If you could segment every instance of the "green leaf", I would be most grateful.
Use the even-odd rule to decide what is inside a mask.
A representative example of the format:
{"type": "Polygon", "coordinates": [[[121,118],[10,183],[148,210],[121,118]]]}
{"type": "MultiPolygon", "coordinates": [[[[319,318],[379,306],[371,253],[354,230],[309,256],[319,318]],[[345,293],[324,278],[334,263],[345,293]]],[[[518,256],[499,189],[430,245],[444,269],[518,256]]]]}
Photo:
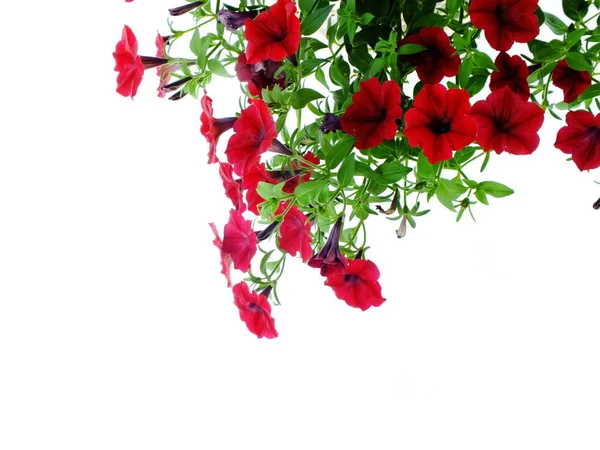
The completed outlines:
{"type": "Polygon", "coordinates": [[[256,188],[256,192],[257,192],[259,196],[266,200],[273,198],[275,198],[275,194],[274,189],[275,185],[267,182],[261,182],[263,181],[259,182],[256,188]]]}
{"type": "Polygon", "coordinates": [[[298,5],[300,10],[305,14],[309,12],[312,8],[316,1],[317,0],[298,0],[298,5]]]}
{"type": "Polygon", "coordinates": [[[355,162],[354,155],[350,153],[344,160],[338,172],[337,177],[339,183],[341,187],[345,187],[349,185],[353,181],[355,168],[355,162]]]}
{"type": "Polygon", "coordinates": [[[324,192],[326,192],[329,184],[328,180],[318,180],[316,181],[310,181],[303,183],[299,184],[294,191],[294,195],[299,203],[304,205],[320,203],[324,192]]]}
{"type": "Polygon", "coordinates": [[[458,83],[460,87],[464,88],[467,84],[470,78],[472,72],[473,66],[473,58],[469,55],[462,60],[458,74],[458,83]]]}
{"type": "Polygon", "coordinates": [[[579,21],[579,20],[584,18],[587,13],[589,5],[588,0],[562,0],[562,7],[564,12],[567,17],[575,21],[579,21]]]}
{"type": "Polygon", "coordinates": [[[558,35],[562,35],[566,33],[568,28],[566,24],[558,17],[550,13],[545,12],[545,23],[550,29],[554,33],[558,35]]]}
{"type": "Polygon", "coordinates": [[[419,179],[428,179],[433,178],[435,174],[434,171],[434,167],[429,161],[425,155],[421,151],[418,156],[417,165],[417,175],[419,179]]]}
{"type": "Polygon", "coordinates": [[[498,70],[496,66],[489,55],[486,53],[474,50],[473,56],[475,67],[484,69],[488,69],[493,71],[498,70]]]}
{"type": "Polygon", "coordinates": [[[486,181],[479,183],[479,190],[483,190],[487,194],[491,195],[492,197],[499,198],[503,197],[508,196],[514,193],[514,190],[513,190],[507,186],[497,182],[491,181],[486,181]]]}
{"type": "Polygon", "coordinates": [[[600,85],[591,85],[578,97],[578,101],[582,101],[590,99],[596,97],[600,94],[600,85]]]}
{"type": "Polygon", "coordinates": [[[465,88],[469,93],[471,97],[478,93],[485,87],[489,75],[486,70],[485,73],[473,70],[473,76],[469,80],[465,88]]]}
{"type": "Polygon", "coordinates": [[[566,58],[567,65],[571,68],[578,71],[586,71],[588,72],[593,71],[593,67],[591,65],[587,60],[581,53],[573,52],[568,52],[566,58]]]}
{"type": "Polygon", "coordinates": [[[375,171],[376,175],[375,174],[374,180],[378,182],[383,184],[387,184],[394,183],[405,177],[410,173],[412,169],[396,161],[391,162],[386,162],[377,167],[375,171]]]}
{"type": "Polygon", "coordinates": [[[219,60],[215,59],[210,59],[207,63],[208,70],[212,73],[219,76],[223,77],[230,78],[234,77],[234,75],[229,74],[224,66],[219,60]]]}
{"type": "Polygon", "coordinates": [[[475,195],[476,198],[482,203],[486,205],[488,205],[489,204],[486,193],[484,190],[476,190],[475,195]]]}
{"type": "Polygon", "coordinates": [[[455,200],[467,191],[467,187],[454,181],[441,178],[440,181],[440,185],[445,187],[447,191],[449,196],[454,200],[455,200]]]}
{"type": "Polygon", "coordinates": [[[367,46],[365,43],[360,43],[353,48],[349,55],[349,62],[360,71],[364,73],[368,71],[371,66],[373,61],[373,57],[369,54],[367,46]]]}
{"type": "Polygon", "coordinates": [[[418,53],[428,49],[426,47],[416,44],[409,43],[403,45],[399,48],[397,53],[400,55],[406,55],[418,53]]]}
{"type": "Polygon", "coordinates": [[[450,16],[453,16],[459,9],[462,3],[462,0],[446,0],[446,8],[450,16]]]}
{"type": "Polygon", "coordinates": [[[334,145],[331,145],[325,154],[325,160],[327,167],[331,170],[335,169],[350,153],[354,145],[355,139],[351,136],[345,135],[343,139],[334,145]]]}
{"type": "Polygon", "coordinates": [[[385,60],[381,58],[378,58],[374,59],[368,71],[366,72],[365,79],[367,79],[378,75],[385,66],[385,60]]]}
{"type": "Polygon", "coordinates": [[[295,109],[300,109],[306,106],[310,102],[317,99],[323,98],[324,96],[318,92],[312,89],[308,88],[302,88],[293,93],[290,99],[290,105],[295,109]]]}
{"type": "Polygon", "coordinates": [[[410,28],[411,31],[416,31],[421,28],[433,26],[437,26],[443,28],[447,24],[448,18],[434,13],[430,13],[419,16],[411,25],[410,28]]]}
{"type": "Polygon", "coordinates": [[[316,32],[323,24],[326,21],[334,6],[333,4],[317,10],[307,16],[302,20],[301,27],[301,31],[302,35],[307,36],[312,34],[316,32]]]}

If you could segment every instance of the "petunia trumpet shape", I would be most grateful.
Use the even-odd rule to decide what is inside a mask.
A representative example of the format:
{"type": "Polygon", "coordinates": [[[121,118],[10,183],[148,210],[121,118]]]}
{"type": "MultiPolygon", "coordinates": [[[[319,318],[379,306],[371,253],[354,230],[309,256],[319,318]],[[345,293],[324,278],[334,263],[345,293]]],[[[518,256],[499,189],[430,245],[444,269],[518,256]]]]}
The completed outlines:
{"type": "Polygon", "coordinates": [[[552,83],[563,91],[563,99],[565,103],[571,103],[590,86],[592,81],[591,76],[587,71],[580,71],[570,68],[565,60],[561,60],[556,66],[552,73],[552,83]]]}
{"type": "Polygon", "coordinates": [[[586,111],[569,111],[566,116],[566,126],[561,128],[558,132],[555,144],[555,147],[568,154],[572,154],[572,159],[581,171],[594,169],[600,167],[600,113],[595,116],[590,112],[586,111]]]}
{"type": "Polygon", "coordinates": [[[260,61],[254,64],[249,64],[245,53],[241,53],[238,58],[235,68],[236,74],[239,80],[248,83],[248,89],[251,95],[257,97],[262,97],[262,89],[272,90],[275,85],[279,85],[283,90],[286,86],[286,77],[284,72],[275,75],[278,70],[282,66],[281,62],[268,60],[260,61]]]}
{"type": "Polygon", "coordinates": [[[139,86],[142,80],[145,69],[158,67],[168,63],[168,59],[160,57],[151,57],[138,55],[138,42],[136,37],[132,30],[126,25],[124,25],[121,39],[116,45],[113,55],[116,64],[114,70],[118,72],[117,79],[117,92],[126,97],[128,96],[132,98],[136,95],[139,86]]]}
{"type": "Polygon", "coordinates": [[[219,161],[216,154],[218,139],[222,133],[234,127],[237,118],[233,117],[221,118],[217,119],[213,117],[212,99],[207,95],[205,91],[201,101],[202,112],[200,117],[201,121],[201,133],[205,138],[209,144],[208,163],[211,164],[219,161]]]}
{"type": "Polygon", "coordinates": [[[484,31],[486,39],[492,48],[501,51],[508,51],[515,42],[524,43],[531,42],[539,33],[539,22],[535,13],[538,7],[538,0],[472,0],[468,10],[472,25],[484,31]]]}
{"type": "Polygon", "coordinates": [[[227,8],[222,8],[217,14],[217,20],[229,31],[233,32],[242,27],[247,19],[253,19],[260,13],[256,10],[248,11],[233,11],[227,8]]]}
{"type": "Polygon", "coordinates": [[[221,248],[220,247],[222,260],[229,256],[235,269],[246,272],[250,269],[251,261],[257,250],[257,238],[249,220],[244,219],[241,213],[235,210],[231,210],[228,223],[225,225],[221,248]]]}
{"type": "Polygon", "coordinates": [[[516,93],[525,101],[529,100],[530,90],[527,79],[529,75],[528,67],[523,59],[517,55],[510,56],[505,52],[500,52],[495,60],[495,64],[499,71],[492,71],[489,86],[491,91],[495,91],[507,86],[516,93]]]}
{"type": "Polygon", "coordinates": [[[315,268],[320,268],[320,272],[321,276],[325,276],[334,271],[343,271],[347,263],[347,259],[342,254],[339,246],[339,242],[343,219],[339,217],[331,230],[327,240],[322,249],[307,262],[308,266],[315,268]]]}
{"type": "Polygon", "coordinates": [[[267,298],[272,287],[269,287],[260,294],[250,290],[247,284],[242,281],[232,287],[234,302],[239,311],[240,318],[246,325],[249,331],[254,334],[259,338],[263,337],[270,339],[277,337],[278,333],[275,327],[274,319],[271,315],[271,306],[267,298]]]}
{"type": "MultiPolygon", "coordinates": [[[[303,213],[294,204],[287,212],[284,217],[279,228],[278,245],[280,249],[293,256],[299,253],[304,263],[312,257],[312,250],[311,246],[312,238],[310,234],[311,224],[303,213]]],[[[283,209],[287,207],[287,203],[282,203],[281,208],[283,209]]]]}
{"type": "Polygon", "coordinates": [[[415,44],[423,46],[427,49],[414,54],[406,55],[400,55],[398,59],[413,64],[416,68],[417,74],[420,80],[426,84],[434,84],[438,83],[445,77],[451,77],[457,75],[460,65],[460,57],[456,54],[456,49],[451,46],[449,37],[440,27],[434,26],[422,28],[417,34],[409,35],[397,43],[399,47],[405,44],[415,44]]]}
{"type": "Polygon", "coordinates": [[[380,274],[378,267],[371,260],[357,259],[352,260],[348,260],[343,270],[334,270],[329,273],[326,278],[325,285],[330,286],[333,290],[337,298],[343,300],[352,307],[359,308],[363,311],[373,306],[380,306],[386,299],[381,296],[381,287],[378,281],[380,274]]]}
{"type": "Polygon", "coordinates": [[[229,162],[233,165],[233,169],[236,174],[243,177],[249,171],[252,166],[260,161],[260,155],[268,150],[280,153],[290,154],[289,150],[275,139],[277,135],[276,127],[266,103],[260,99],[254,99],[249,107],[245,109],[241,112],[240,116],[233,126],[234,133],[229,140],[225,153],[229,162]]]}
{"type": "Polygon", "coordinates": [[[246,53],[248,64],[254,64],[264,60],[281,61],[287,57],[295,54],[299,47],[301,39],[300,26],[300,21],[296,14],[296,3],[290,0],[277,0],[277,3],[261,13],[255,19],[247,19],[244,24],[244,31],[247,42],[246,53]]]}
{"type": "Polygon", "coordinates": [[[236,211],[242,213],[246,210],[246,206],[244,202],[243,196],[242,183],[241,179],[234,179],[232,166],[227,163],[219,163],[219,172],[225,191],[226,196],[231,200],[236,211]]]}
{"type": "Polygon", "coordinates": [[[479,101],[472,106],[472,113],[478,124],[477,143],[486,151],[494,150],[499,154],[503,152],[520,155],[531,154],[539,145],[538,131],[543,124],[544,112],[536,103],[523,101],[520,96],[512,91],[509,87],[506,86],[493,92],[484,100],[479,101]]]}
{"type": "Polygon", "coordinates": [[[355,147],[360,150],[364,150],[377,146],[385,140],[393,139],[397,132],[396,120],[402,116],[401,102],[401,93],[400,88],[396,81],[390,80],[380,84],[377,78],[374,77],[360,83],[359,90],[351,96],[353,102],[345,111],[340,120],[343,131],[356,138],[355,147]]]}
{"type": "Polygon", "coordinates": [[[116,45],[115,51],[113,55],[116,65],[114,70],[119,72],[117,78],[117,92],[123,96],[133,98],[136,94],[143,77],[144,71],[144,67],[141,58],[138,54],[138,42],[132,30],[126,24],[123,29],[121,39],[116,45]]]}
{"type": "Polygon", "coordinates": [[[474,141],[477,131],[477,122],[471,115],[471,109],[469,101],[469,93],[462,89],[452,89],[448,90],[441,84],[435,85],[425,85],[415,98],[413,107],[406,112],[404,133],[412,147],[421,147],[425,156],[431,164],[450,159],[453,155],[452,151],[461,149],[474,141]]]}

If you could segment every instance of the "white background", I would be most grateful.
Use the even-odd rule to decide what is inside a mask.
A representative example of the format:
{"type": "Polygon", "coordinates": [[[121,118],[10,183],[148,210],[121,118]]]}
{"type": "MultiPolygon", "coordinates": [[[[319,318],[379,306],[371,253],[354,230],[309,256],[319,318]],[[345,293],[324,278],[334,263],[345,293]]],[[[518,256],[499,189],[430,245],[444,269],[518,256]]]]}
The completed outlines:
{"type": "MultiPolygon", "coordinates": [[[[214,166],[206,166],[207,149],[199,130],[200,103],[188,97],[176,103],[156,98],[154,71],[148,71],[134,102],[116,94],[112,52],[126,22],[140,40],[140,53],[153,55],[156,31],[167,34],[166,9],[179,3],[136,0],[132,3],[30,2],[0,7],[4,48],[1,78],[3,89],[0,158],[0,449],[349,449],[598,449],[600,445],[600,315],[598,269],[600,212],[590,206],[600,195],[599,172],[582,174],[552,143],[559,124],[548,116],[541,147],[530,157],[494,156],[483,178],[507,183],[517,191],[514,196],[475,207],[476,224],[466,216],[460,224],[440,204],[400,241],[395,238],[396,221],[372,220],[369,257],[380,266],[385,304],[364,313],[349,307],[324,286],[318,272],[292,261],[279,288],[283,304],[272,311],[281,337],[273,341],[255,339],[240,320],[220,269],[208,222],[225,223],[229,208],[214,166]]],[[[237,89],[235,84],[210,88],[218,116],[232,115],[221,93],[237,89]]]]}

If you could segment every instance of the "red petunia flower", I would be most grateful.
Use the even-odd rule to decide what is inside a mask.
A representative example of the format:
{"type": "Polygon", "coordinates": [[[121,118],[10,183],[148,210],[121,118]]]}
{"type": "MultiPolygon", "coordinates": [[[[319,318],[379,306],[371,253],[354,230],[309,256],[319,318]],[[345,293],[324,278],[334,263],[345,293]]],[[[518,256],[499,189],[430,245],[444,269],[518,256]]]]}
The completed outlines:
{"type": "Polygon", "coordinates": [[[591,75],[586,71],[580,71],[570,68],[565,60],[561,60],[556,66],[552,73],[552,81],[554,85],[563,90],[564,98],[564,103],[571,103],[591,85],[591,75]]]}
{"type": "Polygon", "coordinates": [[[489,86],[491,91],[496,91],[507,85],[512,91],[516,93],[525,101],[529,100],[530,90],[527,79],[529,75],[528,69],[524,60],[519,55],[510,56],[505,52],[500,52],[495,61],[498,71],[492,71],[489,86]]]}
{"type": "Polygon", "coordinates": [[[246,201],[249,211],[253,212],[254,214],[259,215],[258,204],[259,204],[265,201],[257,192],[257,187],[259,182],[267,182],[273,184],[277,184],[277,180],[273,179],[268,173],[265,168],[265,163],[256,163],[249,168],[247,173],[242,177],[242,189],[246,189],[246,201]]]}
{"type": "Polygon", "coordinates": [[[132,30],[126,24],[123,29],[121,39],[116,45],[115,51],[113,55],[116,64],[114,70],[119,72],[117,78],[117,92],[123,96],[133,98],[136,94],[143,77],[144,71],[144,65],[141,58],[138,54],[138,42],[132,30]]]}
{"type": "Polygon", "coordinates": [[[226,151],[227,159],[233,166],[234,172],[240,176],[244,176],[252,165],[256,164],[260,159],[260,155],[269,149],[277,135],[276,125],[272,118],[269,110],[266,104],[261,99],[255,99],[249,107],[242,111],[239,118],[233,125],[234,133],[229,140],[226,151]]]}
{"type": "Polygon", "coordinates": [[[234,268],[243,272],[247,272],[251,265],[251,261],[257,250],[257,238],[250,221],[243,218],[242,214],[235,210],[231,210],[229,220],[224,229],[224,233],[222,243],[222,252],[231,256],[232,261],[234,268]]]}
{"type": "Polygon", "coordinates": [[[499,154],[505,151],[509,153],[519,155],[530,154],[539,146],[539,137],[537,133],[543,123],[544,117],[544,112],[542,108],[533,102],[525,102],[507,87],[490,93],[487,98],[474,104],[472,108],[472,113],[478,123],[477,143],[486,151],[494,150],[499,154]]]}
{"type": "Polygon", "coordinates": [[[326,276],[334,271],[343,271],[347,263],[347,259],[342,255],[339,245],[340,234],[342,229],[342,217],[340,217],[333,226],[327,240],[322,249],[307,262],[308,266],[315,268],[320,268],[320,272],[321,276],[326,276]]]}
{"type": "MultiPolygon", "coordinates": [[[[294,257],[299,252],[304,263],[312,257],[312,250],[311,246],[312,238],[310,234],[311,224],[306,217],[294,204],[285,215],[279,228],[278,244],[279,248],[294,257]]],[[[287,207],[287,203],[282,203],[281,208],[283,209],[287,207]]]]}
{"type": "Polygon", "coordinates": [[[415,98],[412,108],[406,112],[404,133],[412,147],[421,147],[425,155],[431,164],[435,164],[441,161],[448,160],[453,156],[452,151],[461,149],[474,141],[477,131],[477,122],[471,115],[471,108],[469,102],[469,93],[462,89],[452,89],[448,90],[441,84],[435,85],[425,85],[415,98]]]}
{"type": "Polygon", "coordinates": [[[539,22],[535,13],[538,7],[538,0],[472,0],[469,9],[469,14],[474,27],[484,30],[486,39],[492,48],[501,51],[508,51],[515,42],[526,43],[534,39],[539,33],[539,22]]]}
{"type": "Polygon", "coordinates": [[[378,79],[374,77],[360,83],[359,89],[352,97],[353,104],[348,107],[340,119],[343,131],[356,138],[355,147],[361,150],[372,148],[380,144],[385,140],[393,139],[397,132],[396,120],[402,116],[402,110],[400,104],[401,94],[399,85],[394,81],[386,81],[380,86],[378,79]]]}
{"type": "Polygon", "coordinates": [[[243,213],[246,209],[246,206],[243,199],[242,183],[241,179],[233,179],[233,169],[231,165],[227,163],[219,163],[219,174],[221,178],[226,195],[232,202],[237,212],[243,213]]]}
{"type": "Polygon", "coordinates": [[[213,243],[220,251],[221,265],[221,272],[225,277],[227,281],[227,286],[231,288],[231,277],[230,275],[231,271],[232,259],[230,254],[223,251],[223,243],[222,239],[219,234],[217,227],[214,223],[209,223],[209,227],[210,226],[215,236],[213,243]]]}
{"type": "Polygon", "coordinates": [[[369,260],[357,259],[352,260],[348,260],[344,270],[334,270],[329,273],[326,278],[325,285],[330,286],[333,290],[337,298],[343,300],[349,305],[353,307],[359,308],[364,311],[372,306],[380,306],[386,299],[381,296],[381,287],[378,281],[380,274],[379,270],[375,264],[369,260]]]}
{"type": "Polygon", "coordinates": [[[600,114],[594,116],[591,112],[585,111],[572,111],[567,113],[566,118],[566,126],[561,128],[558,132],[555,147],[568,154],[571,154],[574,162],[581,171],[594,169],[600,167],[600,114]]]}
{"type": "Polygon", "coordinates": [[[275,326],[274,320],[271,315],[271,306],[267,298],[271,288],[268,288],[260,294],[250,290],[248,286],[245,282],[241,282],[233,286],[234,303],[239,309],[240,318],[246,325],[249,331],[254,334],[259,338],[265,337],[268,339],[274,338],[278,336],[275,326]]]}
{"type": "Polygon", "coordinates": [[[241,53],[238,58],[235,68],[236,74],[240,82],[248,82],[248,89],[251,95],[257,97],[262,97],[262,90],[267,89],[271,90],[277,83],[283,90],[286,86],[286,76],[283,72],[276,76],[274,75],[283,63],[269,60],[261,61],[255,64],[247,64],[246,53],[241,53]]]}
{"type": "Polygon", "coordinates": [[[215,163],[219,161],[216,155],[216,149],[219,137],[224,132],[234,127],[237,117],[232,117],[216,119],[213,116],[212,99],[208,97],[205,91],[201,101],[202,112],[200,117],[201,121],[201,133],[206,139],[209,144],[208,163],[215,163]]]}
{"type": "Polygon", "coordinates": [[[447,34],[440,27],[434,26],[422,28],[417,34],[409,35],[397,43],[399,47],[405,44],[417,44],[427,48],[419,53],[407,55],[400,55],[398,59],[415,65],[418,77],[424,84],[435,84],[440,82],[444,76],[449,77],[454,76],[458,73],[460,65],[460,57],[454,53],[457,51],[450,45],[450,40],[447,34]]]}
{"type": "Polygon", "coordinates": [[[289,55],[295,54],[298,49],[301,40],[300,21],[296,14],[296,3],[290,0],[277,0],[276,4],[270,7],[268,11],[263,11],[255,19],[247,19],[244,24],[245,28],[245,37],[247,41],[246,54],[248,63],[254,64],[264,60],[281,61],[289,55]]]}

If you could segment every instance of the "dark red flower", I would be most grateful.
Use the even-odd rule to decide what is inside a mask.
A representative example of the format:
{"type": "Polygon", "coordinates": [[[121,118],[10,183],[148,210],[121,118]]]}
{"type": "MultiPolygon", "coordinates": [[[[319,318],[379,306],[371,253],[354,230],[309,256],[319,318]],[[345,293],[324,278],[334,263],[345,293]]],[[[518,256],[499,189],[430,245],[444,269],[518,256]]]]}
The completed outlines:
{"type": "Polygon", "coordinates": [[[250,11],[233,11],[229,9],[225,8],[220,10],[217,14],[217,20],[229,31],[235,31],[244,25],[245,19],[253,19],[260,13],[256,10],[250,11]]]}
{"type": "Polygon", "coordinates": [[[244,24],[245,28],[245,36],[247,41],[246,54],[248,63],[254,64],[264,60],[281,61],[289,55],[295,54],[298,49],[301,40],[300,21],[296,14],[296,3],[290,0],[277,0],[276,4],[270,7],[268,11],[263,11],[255,19],[247,19],[244,24]]]}
{"type": "Polygon", "coordinates": [[[525,101],[529,100],[530,92],[529,84],[527,80],[529,73],[527,66],[524,60],[519,55],[510,56],[505,52],[500,52],[495,60],[495,64],[498,70],[491,73],[491,77],[489,85],[491,91],[498,90],[507,85],[512,91],[516,93],[525,101]]]}
{"type": "Polygon", "coordinates": [[[397,43],[399,47],[405,44],[417,44],[427,48],[419,53],[407,55],[401,55],[398,59],[413,64],[416,68],[417,74],[420,80],[426,84],[435,84],[440,82],[444,76],[448,77],[455,76],[458,72],[460,65],[460,57],[454,53],[457,51],[450,45],[450,40],[447,34],[440,27],[434,26],[422,28],[417,34],[409,35],[397,43]]]}
{"type": "Polygon", "coordinates": [[[351,96],[353,102],[346,110],[340,119],[343,131],[356,138],[355,147],[360,150],[372,148],[380,144],[385,140],[393,139],[397,132],[396,120],[400,118],[402,114],[400,103],[401,97],[400,86],[394,81],[386,81],[380,86],[378,79],[374,77],[360,83],[359,90],[351,96]]]}
{"type": "Polygon", "coordinates": [[[117,92],[123,96],[133,98],[136,94],[143,77],[144,71],[144,66],[141,58],[138,54],[138,42],[132,30],[126,25],[123,28],[121,40],[116,45],[115,51],[113,55],[116,64],[114,70],[119,72],[117,78],[117,92]]]}
{"type": "Polygon", "coordinates": [[[379,270],[375,264],[369,260],[357,259],[352,260],[348,260],[343,270],[337,269],[329,272],[326,279],[325,285],[332,287],[336,297],[344,301],[349,305],[353,307],[359,308],[364,311],[372,306],[380,306],[386,299],[381,296],[381,287],[378,281],[380,274],[379,270]]]}
{"type": "Polygon", "coordinates": [[[201,101],[202,112],[200,117],[201,121],[201,133],[206,139],[209,144],[208,163],[215,163],[219,161],[216,155],[216,149],[219,137],[224,132],[234,127],[237,117],[231,117],[216,119],[213,116],[212,99],[208,97],[205,91],[201,101]]]}
{"type": "Polygon", "coordinates": [[[570,68],[565,60],[561,60],[556,66],[552,73],[552,81],[554,85],[563,90],[564,98],[564,103],[571,103],[591,85],[591,75],[586,71],[580,71],[570,68]]]}
{"type": "Polygon", "coordinates": [[[555,147],[568,154],[572,154],[572,159],[581,171],[594,169],[600,167],[600,114],[594,116],[591,112],[585,111],[572,111],[567,113],[566,118],[566,126],[562,127],[558,132],[555,147]]]}
{"type": "Polygon", "coordinates": [[[277,132],[275,123],[266,104],[261,99],[255,99],[249,107],[242,111],[239,118],[234,124],[233,128],[235,133],[231,137],[228,142],[226,153],[228,161],[233,165],[234,172],[240,176],[244,176],[247,173],[251,166],[259,162],[261,154],[270,149],[272,143],[277,136],[277,132]]]}
{"type": "Polygon", "coordinates": [[[258,193],[256,188],[259,182],[267,182],[273,184],[277,184],[277,180],[271,178],[267,171],[266,171],[264,163],[256,163],[249,168],[247,173],[242,177],[242,189],[246,189],[246,201],[249,211],[253,212],[254,214],[259,215],[258,204],[259,204],[265,201],[258,193]]]}
{"type": "Polygon", "coordinates": [[[339,245],[340,234],[342,229],[342,217],[340,217],[333,226],[326,242],[321,250],[317,254],[313,255],[307,263],[309,267],[320,268],[320,272],[321,276],[326,276],[334,271],[343,271],[347,263],[347,259],[342,255],[339,245]]]}
{"type": "Polygon", "coordinates": [[[217,228],[214,223],[209,223],[209,227],[210,226],[215,236],[213,243],[220,251],[221,265],[221,272],[225,277],[227,281],[227,286],[231,288],[231,278],[230,274],[231,270],[232,259],[230,254],[223,251],[223,242],[220,236],[217,228]]]}
{"type": "Polygon", "coordinates": [[[240,318],[246,325],[249,331],[254,334],[259,338],[265,337],[268,339],[274,338],[278,336],[275,326],[274,320],[271,315],[271,306],[267,298],[271,288],[268,288],[260,294],[250,290],[248,286],[245,282],[241,282],[233,286],[234,303],[239,309],[240,318]]]}
{"type": "Polygon", "coordinates": [[[526,43],[534,39],[539,33],[539,22],[535,13],[538,7],[538,0],[472,0],[468,10],[473,26],[484,30],[486,39],[492,48],[501,51],[506,51],[510,49],[514,42],[526,43]]]}
{"type": "Polygon", "coordinates": [[[237,212],[243,213],[246,209],[246,206],[243,199],[242,185],[241,179],[233,179],[233,169],[231,165],[227,163],[219,163],[219,174],[223,183],[226,195],[232,202],[237,212]]]}
{"type": "MultiPolygon", "coordinates": [[[[306,217],[294,204],[286,213],[280,225],[278,239],[278,247],[292,256],[295,256],[299,252],[302,259],[305,262],[311,258],[312,254],[312,250],[311,246],[312,238],[310,234],[311,224],[306,217]]],[[[284,202],[281,206],[282,209],[287,208],[287,204],[284,202]]]]}
{"type": "Polygon", "coordinates": [[[251,265],[251,261],[257,250],[257,238],[250,221],[243,218],[242,214],[235,210],[231,210],[229,220],[224,229],[224,233],[222,243],[222,252],[231,256],[232,261],[234,268],[243,272],[247,272],[251,265]]]}
{"type": "Polygon", "coordinates": [[[238,57],[238,61],[236,64],[235,69],[237,76],[240,81],[248,83],[248,89],[251,95],[257,97],[262,97],[262,90],[265,89],[271,90],[277,84],[282,88],[286,88],[286,77],[284,72],[274,76],[283,63],[269,60],[260,61],[255,64],[247,64],[246,53],[241,53],[238,57]]]}
{"type": "Polygon", "coordinates": [[[413,107],[406,112],[404,133],[412,147],[421,147],[429,162],[433,164],[452,158],[452,151],[461,149],[474,141],[477,131],[477,122],[471,115],[471,108],[469,102],[469,93],[462,89],[452,89],[448,90],[441,84],[435,85],[425,85],[415,98],[413,107]]]}
{"type": "Polygon", "coordinates": [[[478,123],[477,143],[486,151],[494,150],[499,154],[505,151],[509,153],[519,155],[530,154],[538,147],[539,141],[538,131],[543,124],[544,112],[542,108],[533,102],[525,102],[507,87],[490,93],[487,98],[474,104],[472,108],[472,113],[478,123]]]}

